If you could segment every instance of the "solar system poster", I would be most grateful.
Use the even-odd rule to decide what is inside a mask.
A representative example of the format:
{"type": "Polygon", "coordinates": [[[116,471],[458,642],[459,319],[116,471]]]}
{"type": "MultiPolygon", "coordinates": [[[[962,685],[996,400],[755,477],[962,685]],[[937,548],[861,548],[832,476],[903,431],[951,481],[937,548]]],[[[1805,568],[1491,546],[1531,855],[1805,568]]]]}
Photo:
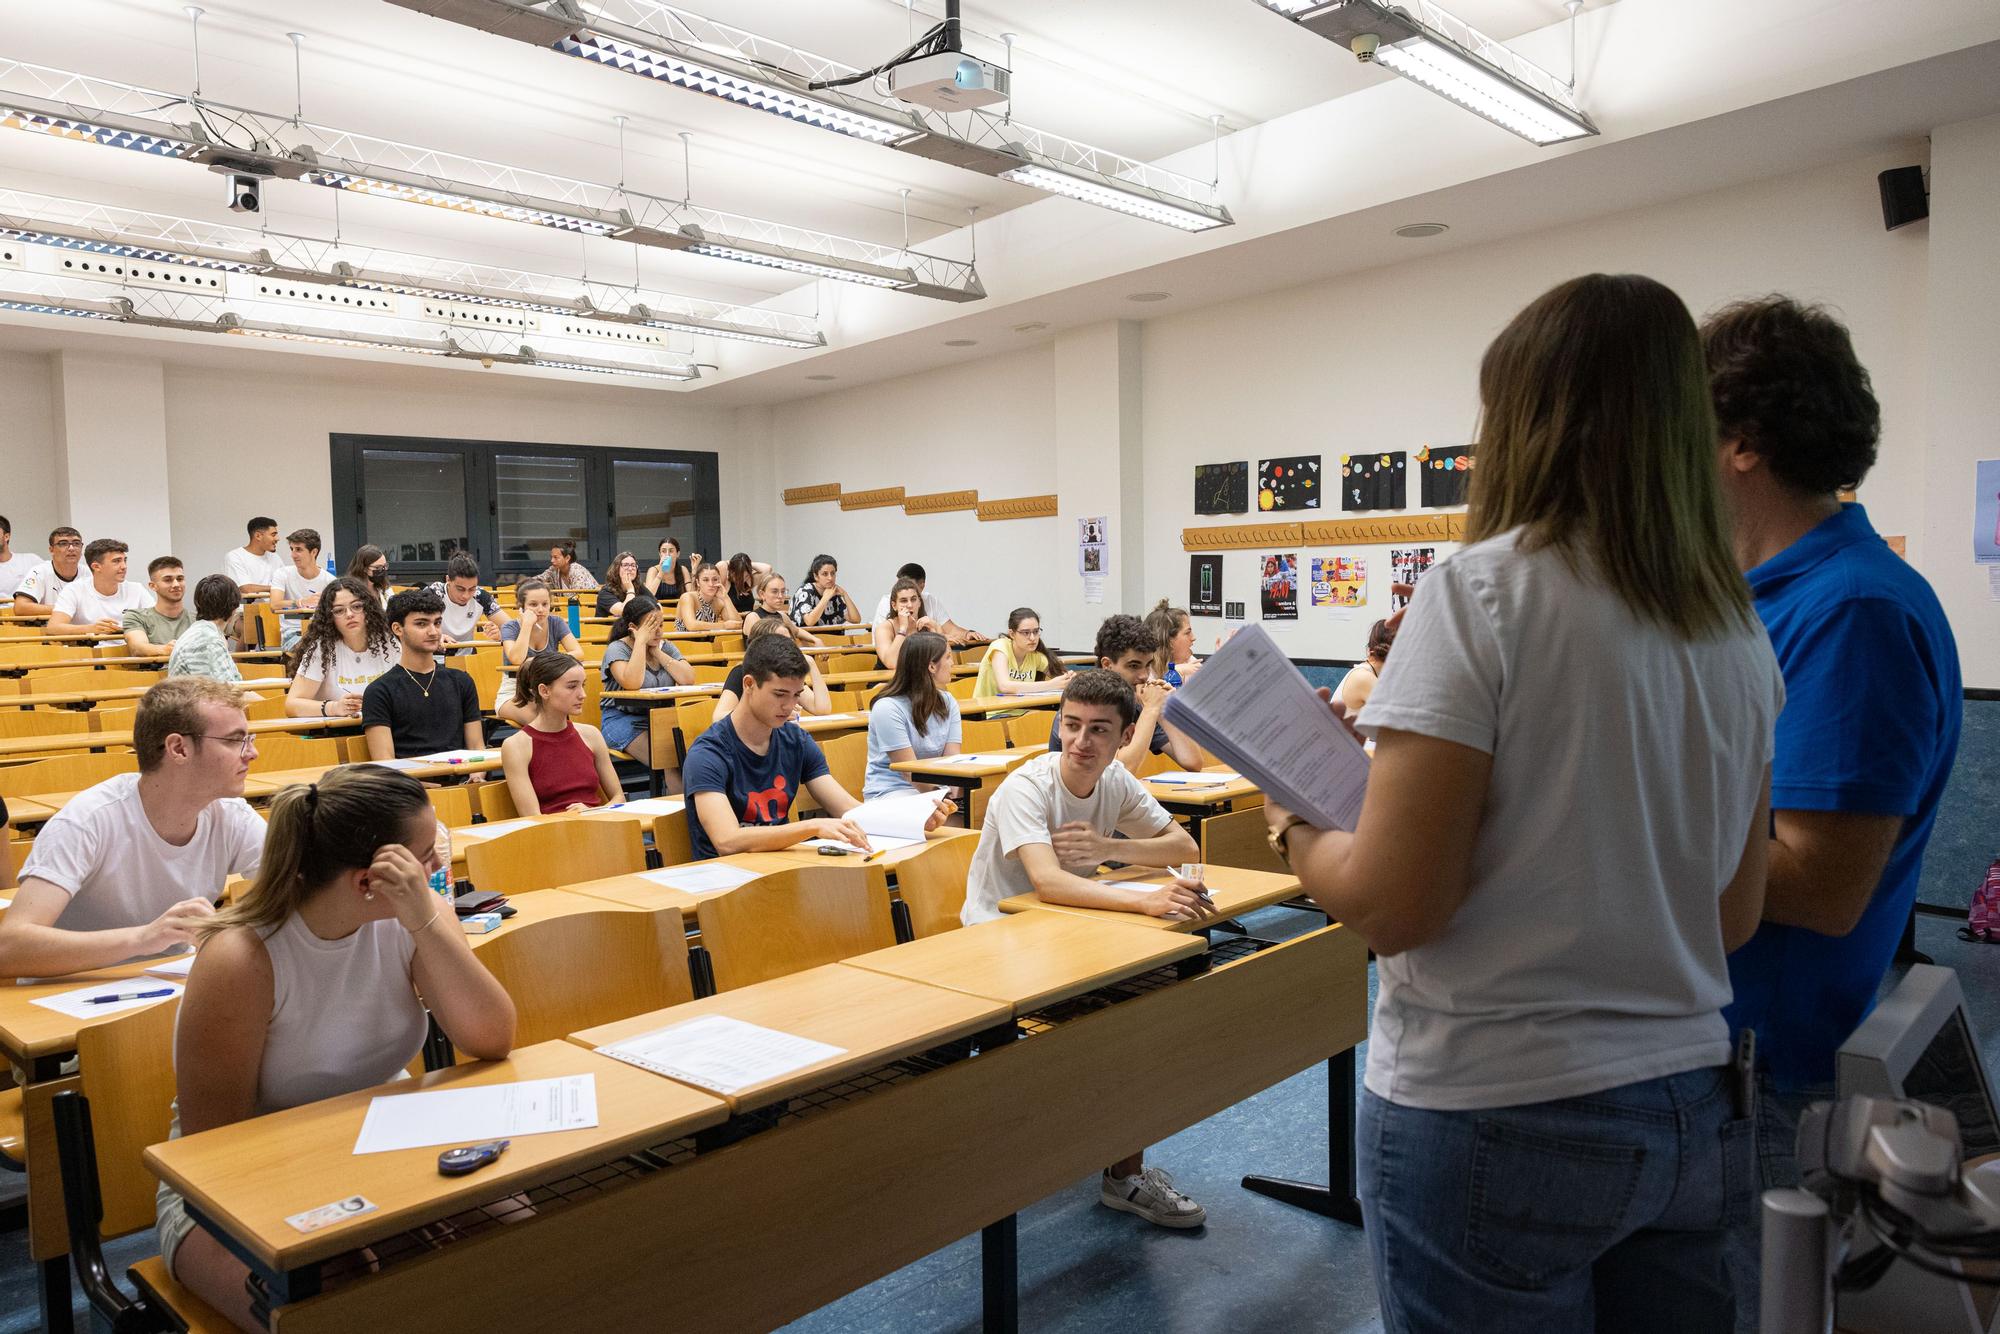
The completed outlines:
{"type": "Polygon", "coordinates": [[[1298,620],[1298,559],[1296,553],[1272,553],[1261,557],[1261,603],[1262,619],[1266,621],[1298,620]]]}
{"type": "Polygon", "coordinates": [[[1196,465],[1195,471],[1195,512],[1200,515],[1244,514],[1249,510],[1248,483],[1248,464],[1244,460],[1226,463],[1196,465]]]}
{"type": "Polygon", "coordinates": [[[1321,456],[1296,456],[1292,457],[1260,460],[1258,475],[1258,509],[1262,512],[1320,509],[1321,479],[1321,456]]]}
{"type": "Polygon", "coordinates": [[[1345,511],[1400,509],[1407,508],[1407,454],[1403,452],[1345,456],[1340,459],[1341,508],[1345,511]]]}
{"type": "Polygon", "coordinates": [[[1416,455],[1421,477],[1420,488],[1421,504],[1426,507],[1452,507],[1466,504],[1474,460],[1472,446],[1424,447],[1416,455]]]}

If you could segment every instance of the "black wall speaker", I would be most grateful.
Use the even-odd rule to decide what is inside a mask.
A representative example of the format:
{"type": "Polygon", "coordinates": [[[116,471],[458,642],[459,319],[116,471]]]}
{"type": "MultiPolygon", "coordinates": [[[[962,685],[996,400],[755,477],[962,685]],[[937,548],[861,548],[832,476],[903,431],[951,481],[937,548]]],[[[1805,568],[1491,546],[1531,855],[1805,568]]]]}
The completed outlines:
{"type": "Polygon", "coordinates": [[[1928,198],[1921,167],[1909,166],[1882,171],[1877,177],[1885,229],[1892,230],[1928,218],[1928,198]]]}

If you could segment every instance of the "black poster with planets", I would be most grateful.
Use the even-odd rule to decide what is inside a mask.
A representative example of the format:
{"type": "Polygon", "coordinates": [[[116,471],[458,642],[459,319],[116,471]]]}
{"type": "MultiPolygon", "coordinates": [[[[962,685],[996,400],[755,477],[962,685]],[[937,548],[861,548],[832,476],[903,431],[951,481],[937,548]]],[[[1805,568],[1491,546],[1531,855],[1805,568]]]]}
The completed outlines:
{"type": "Polygon", "coordinates": [[[1248,463],[1243,461],[1226,463],[1197,465],[1195,469],[1195,513],[1202,515],[1241,514],[1248,512],[1248,463]]]}
{"type": "Polygon", "coordinates": [[[1407,454],[1403,452],[1342,456],[1340,463],[1341,508],[1345,511],[1400,509],[1407,508],[1407,454]]]}
{"type": "Polygon", "coordinates": [[[1425,447],[1416,454],[1421,474],[1421,504],[1426,507],[1452,507],[1466,504],[1474,459],[1472,445],[1447,447],[1425,447]]]}
{"type": "Polygon", "coordinates": [[[1264,512],[1320,509],[1321,481],[1321,456],[1297,456],[1293,457],[1260,460],[1258,479],[1258,509],[1264,512]]]}

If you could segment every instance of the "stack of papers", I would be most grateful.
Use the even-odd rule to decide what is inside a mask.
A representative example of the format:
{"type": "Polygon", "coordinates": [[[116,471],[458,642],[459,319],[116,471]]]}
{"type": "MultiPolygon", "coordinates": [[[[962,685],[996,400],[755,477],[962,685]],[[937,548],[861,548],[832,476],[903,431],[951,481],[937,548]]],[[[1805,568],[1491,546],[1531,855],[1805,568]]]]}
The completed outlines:
{"type": "Polygon", "coordinates": [[[713,893],[733,889],[759,877],[761,873],[747,870],[733,865],[717,863],[694,863],[637,873],[638,878],[654,884],[692,894],[713,893]]]}
{"type": "Polygon", "coordinates": [[[377,1097],[372,1099],[353,1151],[356,1155],[501,1139],[598,1126],[594,1074],[571,1076],[377,1097]]]}
{"type": "Polygon", "coordinates": [[[597,1049],[598,1053],[682,1082],[729,1095],[845,1054],[843,1048],[718,1015],[693,1019],[597,1049]]]}
{"type": "Polygon", "coordinates": [[[912,792],[862,802],[847,812],[843,818],[857,825],[869,838],[869,846],[861,847],[825,839],[809,840],[804,846],[843,847],[855,852],[865,853],[895,850],[925,841],[925,828],[943,797],[942,792],[912,792]]]}

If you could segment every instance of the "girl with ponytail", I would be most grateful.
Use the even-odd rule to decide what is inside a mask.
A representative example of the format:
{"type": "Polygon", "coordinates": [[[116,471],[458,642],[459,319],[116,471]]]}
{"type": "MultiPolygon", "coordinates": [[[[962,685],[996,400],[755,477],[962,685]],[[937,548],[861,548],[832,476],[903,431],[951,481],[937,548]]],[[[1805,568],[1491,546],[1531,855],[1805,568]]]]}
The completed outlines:
{"type": "MultiPolygon", "coordinates": [[[[272,802],[264,855],[255,880],[236,902],[204,921],[178,1018],[174,1055],[179,1086],[173,1134],[191,1134],[398,1079],[424,1043],[428,1008],[460,1052],[476,1059],[502,1059],[513,1046],[514,1003],[471,952],[450,904],[429,890],[428,876],[442,864],[436,841],[437,822],[422,784],[404,774],[362,763],[332,770],[318,784],[287,786],[272,802]]],[[[164,1259],[176,1278],[247,1331],[262,1328],[251,1312],[244,1264],[191,1220],[180,1197],[163,1185],[159,1193],[159,1231],[164,1259]]]]}

